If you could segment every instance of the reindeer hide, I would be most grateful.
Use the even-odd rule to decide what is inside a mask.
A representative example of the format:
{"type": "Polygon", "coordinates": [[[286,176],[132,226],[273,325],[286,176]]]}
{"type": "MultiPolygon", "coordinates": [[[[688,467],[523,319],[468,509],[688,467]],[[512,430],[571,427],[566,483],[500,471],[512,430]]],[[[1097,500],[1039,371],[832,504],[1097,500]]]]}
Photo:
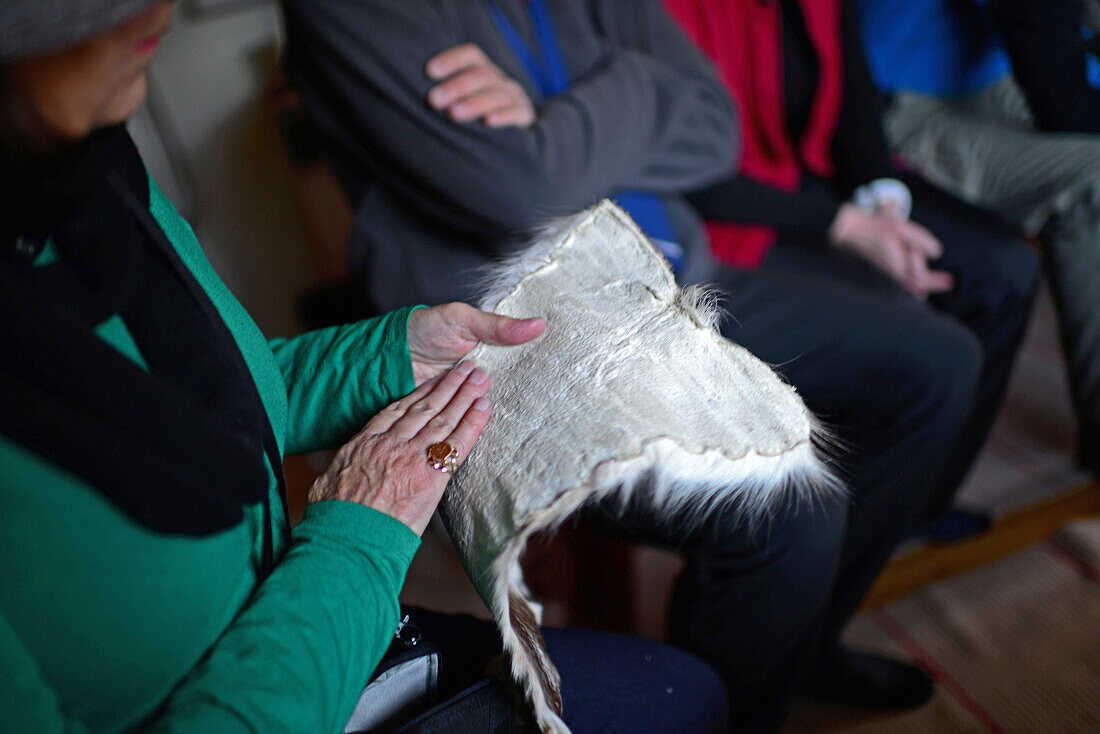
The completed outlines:
{"type": "Polygon", "coordinates": [[[541,611],[524,584],[520,562],[529,535],[556,526],[584,505],[613,494],[626,499],[635,491],[656,509],[671,514],[688,508],[700,517],[720,503],[735,502],[745,514],[763,513],[785,496],[799,499],[833,487],[814,449],[815,422],[793,388],[782,382],[766,365],[716,332],[717,309],[701,290],[679,290],[665,260],[623,211],[606,201],[579,215],[555,224],[525,252],[502,266],[481,308],[514,317],[545,316],[546,334],[520,347],[480,346],[468,356],[491,373],[494,414],[480,439],[453,478],[443,501],[443,516],[468,573],[499,625],[515,679],[521,684],[543,732],[568,732],[560,715],[559,675],[547,655],[538,627],[541,611]]]}

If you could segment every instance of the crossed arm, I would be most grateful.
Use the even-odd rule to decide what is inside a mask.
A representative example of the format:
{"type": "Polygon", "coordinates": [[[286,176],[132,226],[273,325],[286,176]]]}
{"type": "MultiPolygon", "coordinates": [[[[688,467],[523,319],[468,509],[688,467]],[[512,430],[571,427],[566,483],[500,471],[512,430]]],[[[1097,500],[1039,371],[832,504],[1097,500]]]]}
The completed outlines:
{"type": "Polygon", "coordinates": [[[731,104],[714,71],[654,0],[633,0],[617,10],[614,2],[564,2],[557,5],[574,14],[555,18],[560,33],[588,33],[595,49],[588,69],[571,68],[574,83],[564,94],[541,100],[485,14],[477,16],[479,4],[442,0],[338,2],[334,0],[283,0],[287,10],[289,71],[314,117],[383,186],[423,214],[454,230],[488,238],[526,229],[552,215],[575,211],[623,187],[675,192],[721,176],[731,170],[738,140],[731,104]],[[476,52],[455,49],[471,42],[509,79],[511,101],[494,110],[470,109],[446,99],[448,70],[440,72],[428,61],[476,52]],[[513,83],[523,88],[531,105],[522,102],[513,83]]]}

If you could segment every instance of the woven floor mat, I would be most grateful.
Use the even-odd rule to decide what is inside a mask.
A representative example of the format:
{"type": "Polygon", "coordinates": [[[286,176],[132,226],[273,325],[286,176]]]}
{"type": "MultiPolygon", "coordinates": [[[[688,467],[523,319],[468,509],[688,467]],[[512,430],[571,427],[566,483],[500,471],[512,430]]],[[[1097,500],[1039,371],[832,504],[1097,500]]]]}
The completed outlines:
{"type": "Polygon", "coordinates": [[[936,696],[926,707],[903,714],[861,714],[800,705],[783,732],[843,732],[847,734],[984,732],[1082,734],[1100,732],[1100,571],[1100,520],[1069,525],[1054,542],[1043,544],[971,573],[930,586],[901,601],[855,620],[844,637],[853,646],[913,658],[938,680],[936,696]]]}

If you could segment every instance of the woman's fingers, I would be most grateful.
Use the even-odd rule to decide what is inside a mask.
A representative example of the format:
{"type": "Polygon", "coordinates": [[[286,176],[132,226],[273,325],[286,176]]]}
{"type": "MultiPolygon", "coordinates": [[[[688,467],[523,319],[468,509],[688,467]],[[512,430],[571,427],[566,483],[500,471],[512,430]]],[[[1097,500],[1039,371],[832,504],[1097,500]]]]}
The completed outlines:
{"type": "MultiPolygon", "coordinates": [[[[364,430],[371,434],[381,434],[393,430],[407,438],[416,434],[431,420],[444,410],[463,386],[470,383],[464,392],[466,403],[462,410],[469,407],[469,403],[487,391],[488,375],[470,362],[464,362],[451,370],[436,376],[419,385],[412,393],[386,407],[370,420],[364,430]]],[[[450,414],[448,432],[457,420],[452,410],[450,414]]]]}
{"type": "Polygon", "coordinates": [[[478,397],[468,408],[458,421],[454,429],[449,435],[442,439],[456,449],[459,464],[468,456],[481,433],[487,424],[491,414],[491,406],[487,397],[478,397]]]}
{"type": "Polygon", "coordinates": [[[408,406],[406,412],[393,423],[392,430],[398,435],[408,438],[418,435],[431,422],[437,427],[435,431],[441,435],[447,435],[461,416],[476,399],[487,392],[489,385],[488,374],[471,363],[464,362],[441,378],[436,385],[420,398],[408,406]],[[448,410],[454,400],[457,405],[448,410]]]}
{"type": "Polygon", "coordinates": [[[417,402],[429,393],[447,373],[441,373],[418,385],[415,390],[399,400],[392,403],[375,415],[364,427],[364,432],[372,434],[380,434],[389,431],[397,420],[405,415],[411,405],[417,402]]]}
{"type": "Polygon", "coordinates": [[[416,436],[429,444],[444,440],[454,432],[459,424],[475,404],[481,405],[483,411],[487,405],[487,399],[484,397],[488,390],[488,381],[474,383],[475,376],[471,375],[470,379],[457,391],[449,403],[433,417],[428,420],[416,436]]]}

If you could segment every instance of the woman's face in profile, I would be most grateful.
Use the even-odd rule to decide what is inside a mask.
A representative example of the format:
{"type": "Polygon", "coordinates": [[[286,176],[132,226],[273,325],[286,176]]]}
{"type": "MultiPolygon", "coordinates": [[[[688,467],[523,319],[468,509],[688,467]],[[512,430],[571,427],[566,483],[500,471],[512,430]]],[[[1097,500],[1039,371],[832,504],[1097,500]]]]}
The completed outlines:
{"type": "Polygon", "coordinates": [[[79,140],[97,128],[122,122],[135,112],[143,102],[146,90],[146,69],[171,21],[173,2],[169,0],[157,4],[117,26],[77,45],[65,49],[14,61],[7,69],[8,123],[33,146],[47,149],[79,140]]]}

